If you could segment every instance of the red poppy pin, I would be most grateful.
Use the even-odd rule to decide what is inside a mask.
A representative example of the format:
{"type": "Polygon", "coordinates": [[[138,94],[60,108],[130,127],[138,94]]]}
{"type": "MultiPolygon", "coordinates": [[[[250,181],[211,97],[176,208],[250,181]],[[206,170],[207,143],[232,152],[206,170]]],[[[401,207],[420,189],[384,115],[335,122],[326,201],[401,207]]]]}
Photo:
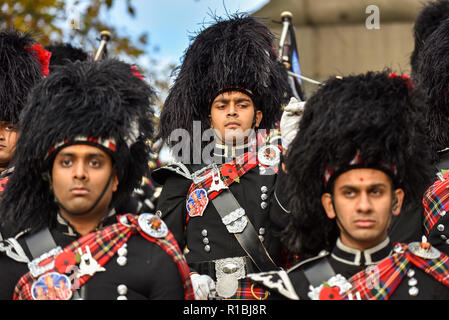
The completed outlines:
{"type": "Polygon", "coordinates": [[[69,272],[75,264],[76,262],[75,255],[73,252],[69,251],[62,251],[55,259],[55,267],[58,272],[62,274],[69,272]]]}
{"type": "Polygon", "coordinates": [[[310,286],[310,291],[308,294],[309,298],[313,300],[343,300],[343,295],[351,289],[352,287],[351,283],[345,278],[341,275],[337,274],[321,285],[317,287],[310,286]]]}
{"type": "Polygon", "coordinates": [[[329,285],[325,284],[324,284],[319,294],[319,300],[341,300],[343,299],[341,295],[340,294],[340,288],[337,286],[330,287],[329,285]]]}
{"type": "Polygon", "coordinates": [[[224,164],[221,168],[220,170],[223,177],[227,177],[234,181],[235,182],[239,183],[240,181],[239,176],[237,170],[234,165],[230,164],[224,164]]]}

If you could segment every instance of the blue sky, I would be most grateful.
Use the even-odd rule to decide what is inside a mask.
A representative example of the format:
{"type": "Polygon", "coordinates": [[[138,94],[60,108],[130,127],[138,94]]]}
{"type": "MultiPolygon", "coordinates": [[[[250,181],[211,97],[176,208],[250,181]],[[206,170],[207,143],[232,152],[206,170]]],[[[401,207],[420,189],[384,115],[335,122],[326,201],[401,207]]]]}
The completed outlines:
{"type": "MultiPolygon", "coordinates": [[[[269,2],[269,0],[133,0],[132,3],[136,10],[136,15],[134,19],[126,12],[126,0],[116,0],[114,7],[106,16],[118,28],[119,32],[129,35],[139,35],[143,32],[148,32],[149,36],[149,44],[148,48],[149,54],[161,61],[161,63],[171,63],[178,65],[183,54],[189,43],[189,37],[199,30],[203,24],[210,21],[210,12],[214,13],[219,16],[225,16],[227,12],[231,13],[240,12],[253,12],[269,2]],[[159,48],[157,53],[154,49],[155,46],[159,48]]],[[[145,59],[142,59],[141,63],[145,63],[145,59]]]]}

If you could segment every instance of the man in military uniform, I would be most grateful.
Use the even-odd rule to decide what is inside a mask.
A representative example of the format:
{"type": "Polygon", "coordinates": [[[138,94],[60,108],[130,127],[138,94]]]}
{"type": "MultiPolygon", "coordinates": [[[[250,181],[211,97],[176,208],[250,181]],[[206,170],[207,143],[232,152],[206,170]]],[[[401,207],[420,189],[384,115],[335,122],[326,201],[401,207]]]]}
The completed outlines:
{"type": "Polygon", "coordinates": [[[8,178],[14,170],[13,158],[15,147],[19,134],[18,122],[20,113],[26,104],[27,98],[33,86],[43,79],[44,76],[48,75],[48,65],[51,54],[34,41],[30,34],[20,32],[14,29],[0,31],[0,81],[1,85],[0,92],[0,192],[5,188],[8,178]]]}
{"type": "Polygon", "coordinates": [[[445,68],[445,60],[444,58],[447,47],[445,43],[447,38],[446,32],[448,24],[444,21],[449,17],[449,0],[439,0],[430,2],[424,7],[418,16],[414,25],[415,47],[411,57],[412,75],[413,81],[422,92],[427,114],[427,130],[429,135],[432,148],[432,155],[436,173],[442,174],[449,169],[449,136],[448,132],[449,124],[447,113],[446,81],[445,74],[441,72],[441,68],[445,68]]]}
{"type": "Polygon", "coordinates": [[[274,124],[280,119],[282,105],[288,102],[288,90],[287,75],[283,65],[277,61],[273,49],[273,36],[264,24],[249,16],[236,15],[224,20],[218,19],[215,23],[198,34],[186,52],[176,80],[165,102],[160,119],[160,135],[175,151],[181,145],[181,153],[174,152],[178,162],[154,171],[153,178],[164,187],[158,202],[158,212],[172,231],[183,249],[192,272],[192,279],[196,298],[203,299],[214,297],[240,299],[258,299],[266,295],[259,288],[252,288],[242,280],[248,272],[276,269],[281,260],[281,247],[275,231],[283,227],[288,216],[281,180],[283,176],[279,166],[281,150],[279,146],[280,135],[274,124]],[[188,143],[175,141],[175,134],[180,132],[188,143]]]}
{"type": "Polygon", "coordinates": [[[449,218],[445,214],[448,205],[444,189],[441,188],[445,186],[449,167],[449,122],[448,117],[449,107],[448,92],[449,88],[448,83],[448,75],[446,71],[449,67],[448,60],[447,62],[449,43],[449,22],[445,19],[439,26],[426,40],[420,52],[416,76],[416,82],[419,88],[423,90],[426,95],[426,107],[428,123],[428,130],[431,141],[433,155],[436,175],[433,184],[427,191],[424,198],[424,229],[425,233],[429,238],[429,242],[443,252],[449,255],[449,218]]]}
{"type": "Polygon", "coordinates": [[[1,214],[5,229],[15,236],[2,242],[0,246],[0,289],[0,299],[42,299],[42,291],[48,299],[62,297],[76,299],[189,299],[193,297],[187,264],[174,238],[161,219],[151,214],[134,215],[129,213],[118,216],[114,208],[128,196],[139,183],[147,163],[149,151],[145,141],[153,132],[151,118],[153,111],[149,100],[154,98],[154,90],[135,75],[130,65],[116,60],[105,60],[100,62],[78,62],[61,67],[35,88],[20,123],[23,130],[17,145],[17,171],[11,178],[4,193],[1,214]],[[57,295],[66,287],[70,288],[72,294],[57,295]]]}
{"type": "Polygon", "coordinates": [[[441,72],[442,68],[447,68],[447,64],[445,60],[447,45],[447,36],[448,24],[446,21],[449,16],[449,1],[445,0],[439,0],[431,2],[423,8],[415,23],[415,48],[412,55],[413,80],[419,89],[422,90],[426,104],[427,116],[427,130],[429,135],[432,148],[432,155],[435,167],[435,171],[439,174],[444,174],[449,168],[449,126],[447,102],[447,81],[445,72],[441,72]]]}
{"type": "Polygon", "coordinates": [[[432,167],[421,113],[414,101],[409,79],[381,72],[371,73],[328,80],[307,103],[299,130],[288,155],[287,168],[289,175],[288,184],[291,194],[292,219],[285,236],[292,251],[299,251],[306,260],[285,271],[254,274],[248,276],[256,283],[264,285],[271,289],[273,296],[296,299],[449,299],[449,282],[448,257],[430,245],[426,240],[405,244],[391,242],[388,233],[392,218],[399,215],[407,201],[421,201],[421,196],[432,176],[432,167]]]}

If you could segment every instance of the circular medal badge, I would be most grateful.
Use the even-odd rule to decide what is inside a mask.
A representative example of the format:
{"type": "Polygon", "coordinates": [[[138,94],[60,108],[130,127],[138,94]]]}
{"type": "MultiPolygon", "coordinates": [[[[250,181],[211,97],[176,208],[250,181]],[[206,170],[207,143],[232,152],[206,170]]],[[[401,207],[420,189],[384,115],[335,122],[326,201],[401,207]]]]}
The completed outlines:
{"type": "Polygon", "coordinates": [[[138,219],[138,223],[141,229],[147,234],[155,238],[164,238],[168,233],[168,229],[164,221],[162,220],[157,216],[152,214],[147,213],[143,213],[141,214],[140,214],[138,219]]]}
{"type": "Polygon", "coordinates": [[[408,244],[408,246],[409,250],[415,255],[422,258],[427,259],[435,259],[439,258],[441,254],[439,250],[431,246],[423,247],[423,243],[415,242],[408,244]]]}
{"type": "Polygon", "coordinates": [[[279,164],[280,158],[280,149],[273,145],[266,145],[262,147],[261,147],[258,152],[258,158],[260,163],[266,166],[275,166],[279,164]]]}
{"type": "Polygon", "coordinates": [[[31,288],[31,293],[34,300],[68,300],[72,297],[71,282],[69,278],[66,275],[55,272],[51,272],[43,275],[39,277],[37,281],[34,282],[31,288]]]}

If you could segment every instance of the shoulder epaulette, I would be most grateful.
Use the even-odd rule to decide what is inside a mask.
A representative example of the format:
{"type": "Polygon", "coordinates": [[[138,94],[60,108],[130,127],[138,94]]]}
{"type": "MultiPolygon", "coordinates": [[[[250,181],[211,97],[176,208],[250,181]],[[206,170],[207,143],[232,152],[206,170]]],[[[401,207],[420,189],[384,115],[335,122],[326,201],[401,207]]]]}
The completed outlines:
{"type": "Polygon", "coordinates": [[[179,162],[177,162],[154,170],[151,175],[154,180],[158,183],[163,185],[170,174],[173,173],[180,175],[186,178],[187,179],[192,180],[192,177],[189,169],[183,164],[179,162]]]}
{"type": "Polygon", "coordinates": [[[269,289],[274,291],[292,300],[299,300],[299,297],[294,289],[294,288],[286,271],[282,270],[280,271],[274,271],[259,273],[252,274],[248,274],[247,277],[253,281],[258,283],[268,288],[269,289]]]}
{"type": "Polygon", "coordinates": [[[25,253],[22,247],[17,240],[17,238],[24,234],[24,232],[22,232],[14,238],[9,238],[0,242],[0,252],[4,253],[9,257],[14,260],[18,262],[27,263],[29,262],[29,259],[25,253]]]}

